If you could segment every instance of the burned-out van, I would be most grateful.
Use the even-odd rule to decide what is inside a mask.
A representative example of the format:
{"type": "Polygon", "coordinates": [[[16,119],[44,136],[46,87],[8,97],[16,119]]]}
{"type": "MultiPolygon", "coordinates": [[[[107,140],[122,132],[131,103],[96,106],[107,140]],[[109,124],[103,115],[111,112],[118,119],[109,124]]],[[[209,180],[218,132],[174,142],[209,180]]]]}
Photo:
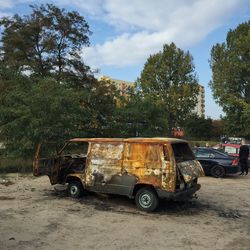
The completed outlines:
{"type": "Polygon", "coordinates": [[[158,204],[159,198],[163,198],[174,199],[191,197],[201,187],[198,183],[198,177],[205,175],[199,162],[195,160],[193,153],[186,141],[170,138],[130,138],[126,139],[106,138],[75,138],[66,143],[64,147],[52,156],[48,157],[46,153],[50,152],[48,144],[43,144],[39,145],[34,159],[33,170],[35,176],[48,175],[51,184],[64,184],[68,183],[68,190],[71,197],[80,197],[84,189],[89,191],[105,193],[124,195],[134,199],[138,208],[145,211],[151,211],[155,210],[158,204]]]}

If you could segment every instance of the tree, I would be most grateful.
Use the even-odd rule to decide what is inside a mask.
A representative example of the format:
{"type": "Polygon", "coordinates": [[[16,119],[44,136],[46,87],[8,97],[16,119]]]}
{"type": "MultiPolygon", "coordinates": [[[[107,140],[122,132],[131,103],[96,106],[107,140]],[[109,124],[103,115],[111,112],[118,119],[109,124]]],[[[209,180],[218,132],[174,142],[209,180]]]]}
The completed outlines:
{"type": "Polygon", "coordinates": [[[212,121],[210,118],[206,119],[202,117],[198,117],[197,115],[193,115],[186,120],[184,128],[185,130],[185,135],[187,138],[199,140],[210,140],[212,135],[213,126],[212,125],[212,121]]]}
{"type": "Polygon", "coordinates": [[[212,120],[212,138],[217,139],[215,140],[220,140],[221,136],[225,134],[224,129],[224,124],[223,120],[212,120]]]}
{"type": "Polygon", "coordinates": [[[34,153],[35,145],[40,142],[52,140],[57,141],[76,136],[94,137],[99,136],[109,136],[112,131],[112,126],[116,107],[115,96],[115,90],[94,78],[93,74],[85,64],[80,55],[83,46],[88,46],[89,42],[88,36],[90,33],[88,25],[84,19],[76,12],[68,12],[53,5],[48,4],[39,7],[33,6],[31,14],[23,17],[16,15],[10,18],[2,18],[0,22],[3,28],[1,40],[0,75],[0,142],[5,144],[7,154],[19,156],[29,156],[34,153]]]}
{"type": "Polygon", "coordinates": [[[154,136],[161,136],[165,131],[167,126],[166,121],[162,115],[163,110],[158,106],[154,103],[152,103],[150,98],[142,97],[141,93],[131,91],[129,95],[129,99],[124,99],[120,106],[116,111],[116,126],[115,130],[118,137],[132,137],[141,136],[145,137],[154,136]]]}
{"type": "Polygon", "coordinates": [[[185,52],[180,49],[173,43],[169,45],[164,45],[163,50],[156,54],[150,56],[145,64],[137,83],[139,91],[141,91],[144,98],[149,98],[157,107],[161,107],[163,111],[161,115],[165,120],[166,125],[166,134],[171,135],[172,129],[175,127],[183,126],[185,120],[192,112],[197,102],[198,89],[198,85],[193,63],[192,58],[189,52],[185,52]]]}
{"type": "Polygon", "coordinates": [[[32,10],[32,14],[22,17],[16,14],[12,17],[6,17],[1,19],[0,24],[4,28],[1,39],[2,43],[1,52],[4,63],[17,70],[29,72],[33,76],[40,77],[55,76],[58,82],[67,79],[73,82],[76,77],[85,82],[90,70],[83,62],[80,55],[82,46],[89,46],[89,39],[88,37],[91,33],[88,25],[84,18],[74,11],[68,12],[51,4],[46,4],[39,7],[35,6],[31,6],[32,10]]]}
{"type": "Polygon", "coordinates": [[[54,140],[58,141],[67,139],[73,136],[80,135],[84,136],[84,131],[79,131],[83,121],[88,119],[80,106],[81,96],[75,91],[62,85],[54,80],[49,78],[40,80],[37,84],[33,84],[31,80],[27,76],[19,75],[14,75],[14,73],[5,69],[4,73],[1,69],[0,76],[1,79],[0,84],[1,93],[0,104],[0,141],[5,145],[7,154],[29,157],[33,155],[37,144],[43,142],[54,140]]]}
{"type": "Polygon", "coordinates": [[[211,57],[210,64],[212,71],[212,80],[210,84],[215,99],[222,108],[226,115],[224,118],[226,132],[231,135],[242,136],[250,135],[248,120],[244,120],[248,117],[250,104],[250,46],[249,48],[250,40],[250,21],[241,24],[234,30],[230,30],[227,35],[226,41],[220,44],[216,44],[211,51],[211,57]]]}

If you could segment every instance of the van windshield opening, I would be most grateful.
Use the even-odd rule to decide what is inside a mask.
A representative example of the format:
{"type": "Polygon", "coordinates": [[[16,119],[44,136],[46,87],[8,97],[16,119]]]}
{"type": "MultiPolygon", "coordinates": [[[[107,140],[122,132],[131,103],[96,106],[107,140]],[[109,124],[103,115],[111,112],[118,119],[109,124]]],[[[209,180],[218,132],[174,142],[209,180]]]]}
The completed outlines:
{"type": "Polygon", "coordinates": [[[172,146],[174,153],[176,161],[177,162],[181,162],[185,161],[194,160],[195,158],[195,157],[191,149],[187,143],[183,142],[184,143],[173,143],[172,146]]]}

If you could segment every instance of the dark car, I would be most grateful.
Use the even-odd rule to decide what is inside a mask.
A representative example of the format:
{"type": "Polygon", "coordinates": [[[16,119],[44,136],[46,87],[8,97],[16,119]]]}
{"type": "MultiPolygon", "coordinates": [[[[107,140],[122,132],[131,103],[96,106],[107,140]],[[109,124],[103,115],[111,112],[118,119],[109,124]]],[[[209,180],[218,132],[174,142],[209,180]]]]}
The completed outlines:
{"type": "Polygon", "coordinates": [[[193,150],[195,157],[201,164],[205,173],[205,175],[210,175],[214,177],[222,177],[226,175],[227,174],[234,174],[238,172],[239,172],[238,159],[227,154],[212,148],[204,148],[200,147],[198,148],[193,148],[193,150]]]}

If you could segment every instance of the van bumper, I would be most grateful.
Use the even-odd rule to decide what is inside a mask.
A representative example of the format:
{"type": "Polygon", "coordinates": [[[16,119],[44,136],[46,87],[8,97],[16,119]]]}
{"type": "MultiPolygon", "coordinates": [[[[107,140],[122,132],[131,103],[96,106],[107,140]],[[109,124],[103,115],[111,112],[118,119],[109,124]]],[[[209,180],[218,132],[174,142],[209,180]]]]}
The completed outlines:
{"type": "Polygon", "coordinates": [[[193,194],[201,188],[201,185],[199,184],[195,184],[195,185],[189,188],[182,190],[174,192],[175,193],[165,191],[165,190],[158,189],[156,190],[159,198],[164,199],[170,199],[181,200],[191,198],[193,194]]]}

